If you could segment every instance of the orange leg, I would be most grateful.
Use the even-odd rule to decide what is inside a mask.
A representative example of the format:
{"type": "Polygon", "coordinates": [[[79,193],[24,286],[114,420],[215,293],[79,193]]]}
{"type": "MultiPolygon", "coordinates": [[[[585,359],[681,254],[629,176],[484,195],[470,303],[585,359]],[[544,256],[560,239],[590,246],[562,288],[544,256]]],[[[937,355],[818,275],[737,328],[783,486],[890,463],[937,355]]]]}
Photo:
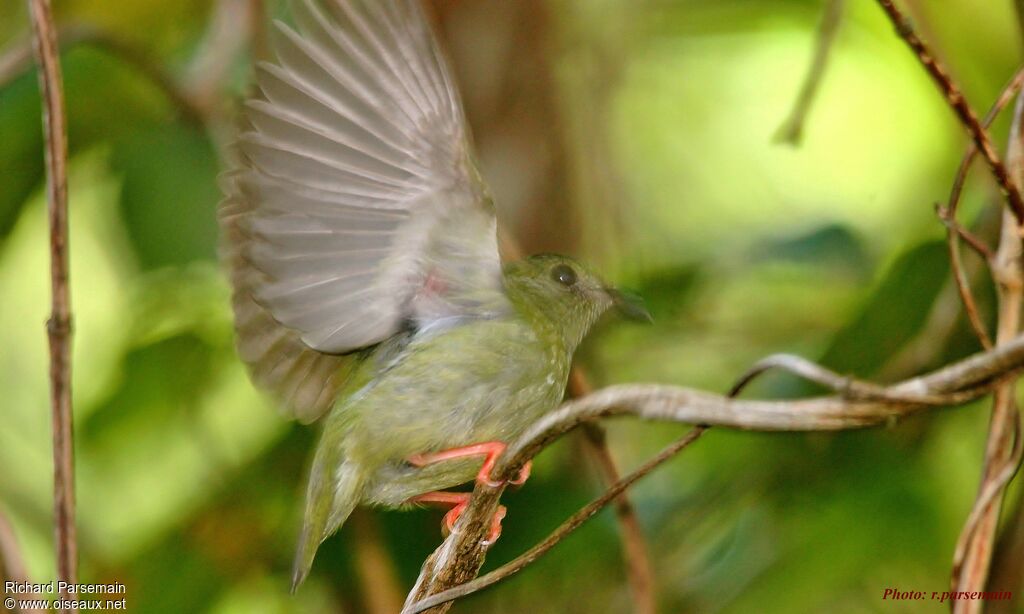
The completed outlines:
{"type": "MultiPolygon", "coordinates": [[[[443,526],[446,530],[446,534],[450,534],[453,530],[455,524],[469,503],[471,497],[470,493],[436,492],[430,492],[410,498],[409,503],[420,503],[435,504],[445,506],[452,506],[443,518],[443,526]]],[[[483,543],[486,547],[496,542],[502,531],[501,523],[506,514],[506,506],[499,506],[492,520],[491,528],[487,539],[483,543]]]]}
{"type": "MultiPolygon", "coordinates": [[[[490,474],[498,458],[508,446],[499,440],[427,454],[419,454],[409,457],[408,461],[415,466],[420,467],[448,460],[476,456],[485,456],[484,461],[477,475],[476,480],[493,487],[501,486],[501,482],[491,479],[490,474]]],[[[525,483],[531,473],[532,461],[528,461],[522,468],[516,479],[511,480],[510,484],[519,485],[525,483]]]]}

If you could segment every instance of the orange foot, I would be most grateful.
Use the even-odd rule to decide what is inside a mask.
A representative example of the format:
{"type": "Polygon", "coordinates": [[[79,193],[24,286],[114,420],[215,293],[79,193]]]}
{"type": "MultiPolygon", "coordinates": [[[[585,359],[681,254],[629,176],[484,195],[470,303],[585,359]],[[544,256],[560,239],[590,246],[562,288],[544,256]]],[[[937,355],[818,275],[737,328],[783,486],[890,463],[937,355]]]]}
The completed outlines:
{"type": "MultiPolygon", "coordinates": [[[[455,524],[467,506],[471,498],[470,493],[436,492],[430,492],[410,498],[409,503],[435,504],[445,506],[452,506],[443,519],[443,528],[446,536],[452,532],[455,524]]],[[[502,531],[501,523],[507,512],[505,506],[499,506],[492,520],[491,528],[487,539],[483,542],[483,546],[489,546],[496,542],[502,531]]]]}
{"type": "MultiPolygon", "coordinates": [[[[474,445],[446,450],[434,453],[413,455],[407,460],[414,466],[421,467],[443,461],[473,456],[485,456],[484,462],[475,480],[493,487],[501,486],[502,482],[493,480],[490,475],[499,456],[504,452],[507,447],[505,443],[498,441],[493,441],[474,445]]],[[[521,485],[526,482],[530,474],[532,466],[532,461],[528,461],[521,469],[516,479],[509,481],[514,485],[521,485]]]]}

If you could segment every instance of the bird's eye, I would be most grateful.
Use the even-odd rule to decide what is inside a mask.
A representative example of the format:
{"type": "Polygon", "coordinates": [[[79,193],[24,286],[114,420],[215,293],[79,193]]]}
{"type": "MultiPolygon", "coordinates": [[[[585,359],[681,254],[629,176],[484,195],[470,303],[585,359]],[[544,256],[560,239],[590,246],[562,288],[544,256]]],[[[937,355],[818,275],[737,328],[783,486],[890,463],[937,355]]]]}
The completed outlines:
{"type": "Polygon", "coordinates": [[[577,281],[577,276],[574,270],[569,265],[561,264],[554,267],[551,273],[554,280],[567,287],[573,286],[577,281]]]}

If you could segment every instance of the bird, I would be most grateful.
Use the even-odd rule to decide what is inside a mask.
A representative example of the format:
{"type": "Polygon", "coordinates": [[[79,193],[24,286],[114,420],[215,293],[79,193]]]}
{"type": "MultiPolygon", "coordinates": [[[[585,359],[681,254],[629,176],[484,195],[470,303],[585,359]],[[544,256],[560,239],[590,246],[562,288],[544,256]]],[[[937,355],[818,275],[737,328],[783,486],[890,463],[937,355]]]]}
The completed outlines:
{"type": "MultiPolygon", "coordinates": [[[[567,256],[542,254],[503,264],[500,254],[494,201],[477,168],[469,128],[452,72],[419,0],[291,0],[292,25],[274,22],[275,59],[257,64],[253,94],[245,101],[231,165],[221,178],[224,197],[219,206],[220,252],[231,285],[237,350],[257,386],[273,394],[287,415],[304,424],[323,423],[308,476],[302,524],[293,566],[292,592],[307,578],[319,545],[339,528],[357,505],[397,508],[430,503],[451,506],[444,523],[450,531],[471,495],[444,490],[475,480],[491,481],[490,469],[507,444],[563,400],[574,351],[600,317],[612,307],[635,319],[650,319],[638,296],[607,285],[596,272],[567,256]]],[[[502,509],[494,521],[488,543],[500,534],[502,509]]],[[[528,464],[514,482],[526,480],[528,464]]]]}

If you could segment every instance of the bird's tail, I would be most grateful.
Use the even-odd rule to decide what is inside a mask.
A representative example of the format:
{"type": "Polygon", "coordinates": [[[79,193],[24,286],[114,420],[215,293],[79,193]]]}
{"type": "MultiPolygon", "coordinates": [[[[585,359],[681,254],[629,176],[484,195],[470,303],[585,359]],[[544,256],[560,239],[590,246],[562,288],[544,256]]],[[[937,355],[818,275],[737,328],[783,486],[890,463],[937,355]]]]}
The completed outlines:
{"type": "Polygon", "coordinates": [[[356,464],[346,460],[336,464],[331,453],[322,446],[316,456],[308,485],[303,525],[294,559],[291,590],[293,594],[307,576],[310,570],[319,545],[342,525],[361,499],[360,492],[362,488],[361,472],[356,464]]]}

